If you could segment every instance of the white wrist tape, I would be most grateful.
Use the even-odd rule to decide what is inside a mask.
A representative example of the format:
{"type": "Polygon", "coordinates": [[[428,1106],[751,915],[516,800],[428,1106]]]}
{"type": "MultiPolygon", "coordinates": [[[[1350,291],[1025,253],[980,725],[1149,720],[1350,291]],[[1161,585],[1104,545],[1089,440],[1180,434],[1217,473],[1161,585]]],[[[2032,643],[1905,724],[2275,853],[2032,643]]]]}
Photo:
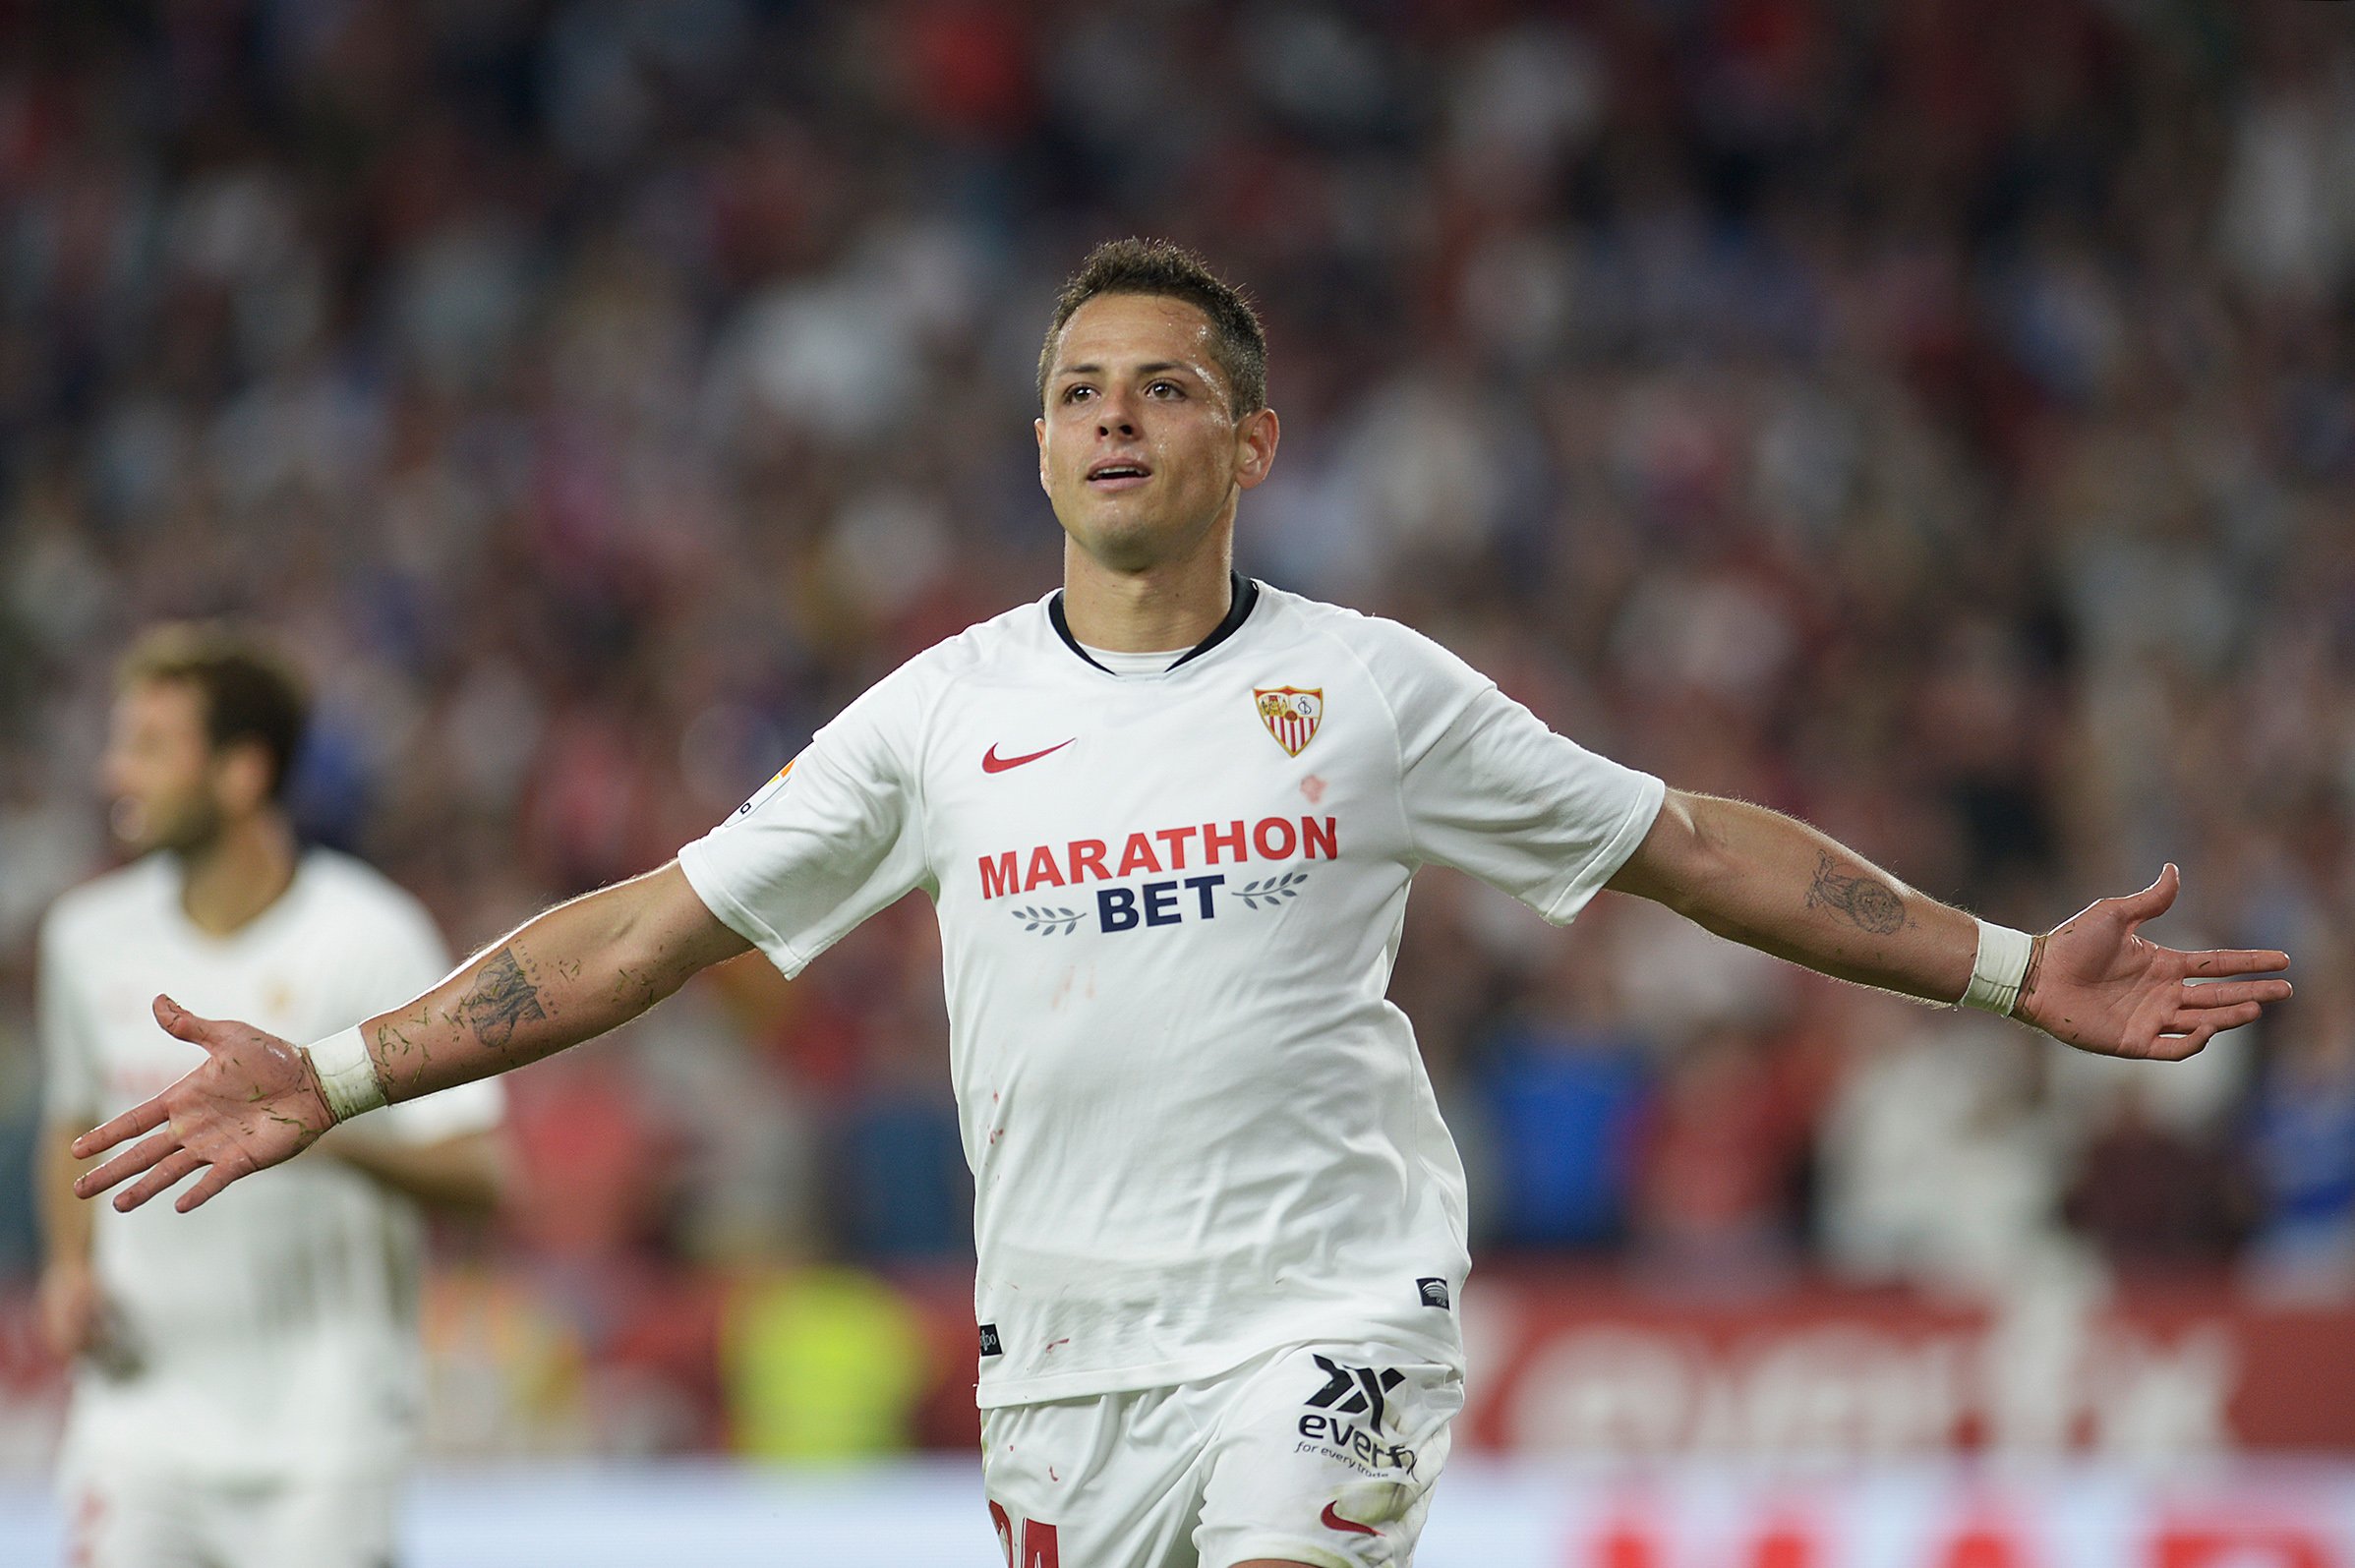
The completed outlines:
{"type": "Polygon", "coordinates": [[[2031,934],[1979,920],[1977,948],[1972,976],[1960,1004],[2009,1016],[2014,1011],[2031,958],[2034,939],[2031,934]]]}
{"type": "Polygon", "coordinates": [[[356,1026],[302,1048],[317,1074],[329,1108],[338,1123],[387,1103],[360,1031],[356,1026]]]}

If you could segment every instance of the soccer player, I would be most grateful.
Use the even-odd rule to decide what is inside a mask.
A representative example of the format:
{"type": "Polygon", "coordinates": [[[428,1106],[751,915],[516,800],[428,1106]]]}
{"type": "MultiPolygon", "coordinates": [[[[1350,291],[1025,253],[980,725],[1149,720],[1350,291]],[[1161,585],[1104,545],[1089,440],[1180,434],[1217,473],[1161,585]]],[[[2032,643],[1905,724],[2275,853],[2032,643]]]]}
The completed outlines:
{"type": "Polygon", "coordinates": [[[2087,1050],[2178,1059],[2288,994],[2279,952],[2173,953],[2136,935],[2175,898],[2176,872],[2031,939],[1934,902],[1804,824],[1754,806],[1674,790],[1560,737],[1461,661],[1410,630],[1239,578],[1229,564],[1239,498],[1267,478],[1279,444],[1260,327],[1242,297],[1182,250],[1128,240],[1094,252],[1058,298],[1039,360],[1038,476],[1067,537],[1063,588],[923,652],[856,700],[730,819],[661,869],[549,910],[413,1002],[310,1046],[156,999],[159,1023],[209,1054],[198,1072],[75,1145],[91,1154],[146,1134],[79,1186],[133,1208],[193,1175],[177,1205],[190,1210],[355,1114],[530,1062],[633,1017],[702,967],[756,946],[790,976],[870,913],[920,887],[938,910],[965,1148],[975,1178],[976,1315],[988,1506],[1014,1565],[1367,1568],[1409,1561],[1462,1399],[1457,1305],[1467,1270],[1463,1176],[1403,1016],[1384,999],[1412,872],[1426,861],[1462,867],[1562,923],[1605,887],[1660,900],[1721,934],[1852,981],[2010,1014],[2087,1050]]]}
{"type": "Polygon", "coordinates": [[[223,629],[165,627],[144,638],[123,663],[104,768],[118,836],[141,858],[59,899],[41,929],[37,1004],[46,1070],[41,1186],[46,1256],[39,1297],[52,1348],[76,1363],[59,1477],[74,1564],[87,1568],[379,1568],[392,1560],[398,1477],[419,1423],[422,1367],[417,1317],[423,1202],[486,1208],[499,1194],[501,1086],[489,1081],[397,1107],[379,1124],[342,1130],[198,1216],[106,1211],[73,1201],[72,1132],[142,1101],[183,1074],[202,1054],[154,1029],[147,1002],[161,988],[302,1038],[330,1032],[433,984],[449,966],[438,933],[417,902],[353,858],[299,846],[279,798],[305,718],[300,687],[265,651],[223,629]]]}

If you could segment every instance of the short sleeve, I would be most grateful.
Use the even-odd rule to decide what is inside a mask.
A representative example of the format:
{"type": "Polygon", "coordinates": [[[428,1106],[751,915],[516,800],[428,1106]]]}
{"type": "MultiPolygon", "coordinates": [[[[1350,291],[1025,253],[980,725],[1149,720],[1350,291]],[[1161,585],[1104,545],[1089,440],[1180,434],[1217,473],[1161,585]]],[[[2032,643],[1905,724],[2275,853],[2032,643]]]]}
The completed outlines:
{"type": "Polygon", "coordinates": [[[1385,682],[1400,731],[1402,807],[1418,857],[1461,870],[1517,897],[1555,924],[1568,923],[1634,850],[1651,828],[1666,793],[1661,780],[1607,759],[1559,734],[1463,661],[1418,635],[1407,633],[1415,646],[1395,649],[1385,682]]]}
{"type": "MultiPolygon", "coordinates": [[[[347,1012],[355,1023],[396,1007],[435,987],[452,968],[445,943],[424,907],[405,895],[397,895],[382,916],[373,922],[365,959],[352,968],[350,990],[340,1011],[347,1012]]],[[[456,1085],[417,1099],[394,1103],[367,1122],[372,1132],[416,1146],[494,1130],[503,1123],[506,1102],[504,1085],[494,1077],[456,1085]]]]}
{"type": "Polygon", "coordinates": [[[64,950],[65,941],[54,913],[42,923],[39,935],[34,1006],[35,1027],[43,1062],[42,1116],[52,1126],[75,1125],[77,1131],[94,1124],[102,1105],[99,1057],[84,999],[70,981],[64,950]]]}
{"type": "Polygon", "coordinates": [[[715,916],[763,952],[782,972],[791,977],[861,921],[927,881],[927,859],[920,830],[915,733],[922,719],[913,668],[906,666],[848,707],[785,769],[730,818],[678,853],[683,874],[715,916]]]}

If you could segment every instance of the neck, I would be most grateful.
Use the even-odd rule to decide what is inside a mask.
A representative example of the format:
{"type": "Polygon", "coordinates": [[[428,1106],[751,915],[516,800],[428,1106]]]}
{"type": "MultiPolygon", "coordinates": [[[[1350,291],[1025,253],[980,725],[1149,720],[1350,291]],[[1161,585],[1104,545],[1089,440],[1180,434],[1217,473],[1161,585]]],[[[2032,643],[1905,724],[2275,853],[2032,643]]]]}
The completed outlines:
{"type": "Polygon", "coordinates": [[[1231,536],[1221,532],[1191,556],[1131,571],[1108,567],[1066,538],[1064,613],[1073,637],[1087,646],[1121,652],[1153,652],[1189,649],[1210,634],[1227,614],[1231,600],[1231,536]]]}
{"type": "Polygon", "coordinates": [[[297,858],[293,834],[283,814],[273,808],[229,826],[206,843],[181,852],[184,874],[182,903],[189,920],[210,936],[226,936],[245,926],[275,902],[292,884],[297,858]]]}

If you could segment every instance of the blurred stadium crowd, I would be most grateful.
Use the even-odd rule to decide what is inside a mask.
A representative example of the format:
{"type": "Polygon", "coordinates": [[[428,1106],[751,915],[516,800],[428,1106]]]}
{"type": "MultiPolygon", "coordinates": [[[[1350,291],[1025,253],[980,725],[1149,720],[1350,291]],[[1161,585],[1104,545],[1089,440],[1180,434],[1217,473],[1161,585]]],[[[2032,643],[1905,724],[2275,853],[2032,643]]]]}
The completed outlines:
{"type": "MultiPolygon", "coordinates": [[[[1193,243],[1255,294],[1270,328],[1282,460],[1243,510],[1242,565],[1279,585],[1398,616],[1445,640],[1570,735],[1684,785],[1750,796],[1814,819],[1926,890],[2037,928],[2181,861],[2189,893],[2158,936],[2293,950],[2302,994],[2261,1040],[2231,1036],[2180,1071],[2099,1071],[2015,1029],[1816,983],[1619,900],[1559,934],[1486,888],[1427,874],[1396,980],[1467,1153],[1484,1256],[1569,1253],[1699,1289],[1755,1290],[1801,1274],[1988,1287],[2049,1262],[2234,1271],[2256,1290],[2343,1296],[2355,1274],[2355,42],[2342,8],[2190,0],[1389,0],[1360,4],[336,0],[82,6],[0,2],[0,1267],[29,1268],[30,936],[49,898],[107,862],[92,776],[114,653],[157,616],[238,614],[277,631],[318,679],[322,708],[300,791],[309,830],[364,853],[430,901],[455,944],[479,944],[547,901],[656,864],[734,806],[862,686],[930,641],[1053,586],[1060,541],[1031,472],[1032,364],[1052,286],[1093,240],[1143,230],[1193,243]]],[[[790,987],[743,962],[608,1043],[517,1079],[517,1135],[535,1179],[496,1247],[530,1256],[747,1264],[817,1258],[953,1269],[969,1248],[931,918],[904,903],[790,987]]]]}

